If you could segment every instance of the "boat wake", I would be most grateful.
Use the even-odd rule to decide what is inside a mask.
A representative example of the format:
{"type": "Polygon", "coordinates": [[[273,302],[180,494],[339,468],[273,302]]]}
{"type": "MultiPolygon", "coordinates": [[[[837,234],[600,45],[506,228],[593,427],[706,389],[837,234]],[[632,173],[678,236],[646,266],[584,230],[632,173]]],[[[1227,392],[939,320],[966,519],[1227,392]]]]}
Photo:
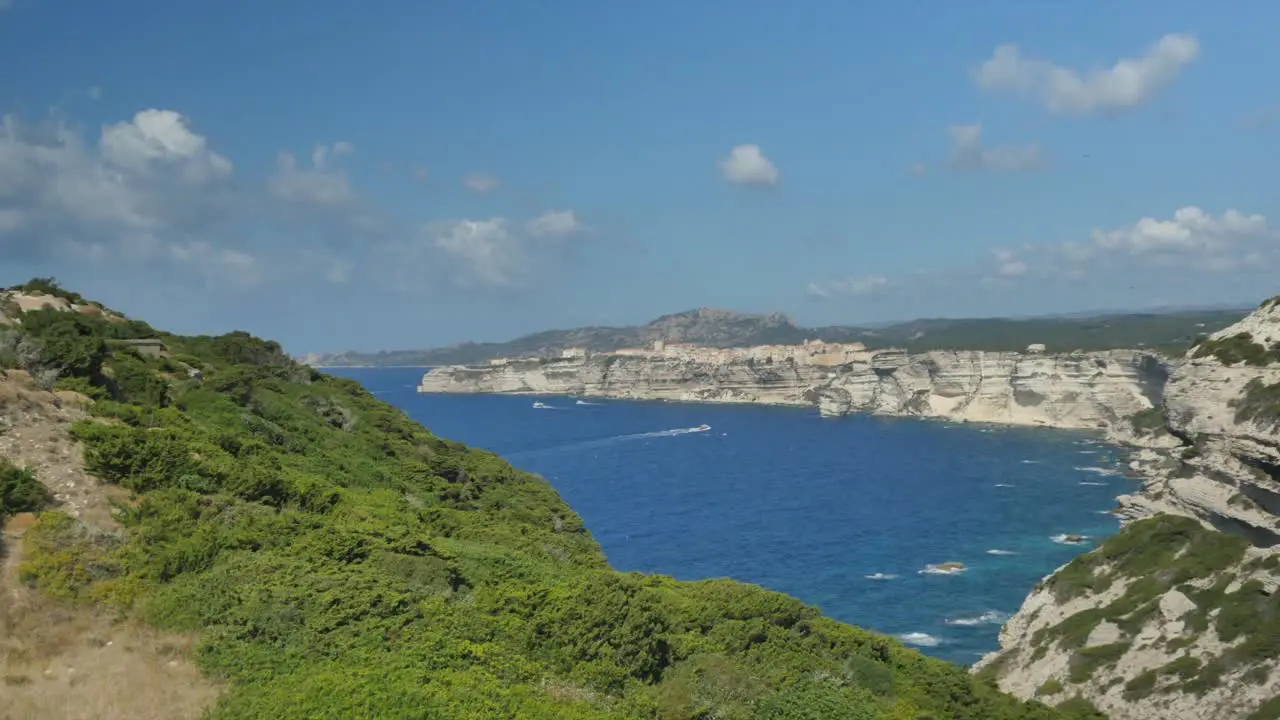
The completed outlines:
{"type": "MultiPolygon", "coordinates": [[[[664,430],[613,436],[529,450],[506,453],[511,458],[557,452],[586,450],[609,446],[618,443],[630,441],[662,438],[704,433],[711,430],[710,426],[705,424],[696,427],[684,428],[675,428],[664,430]]],[[[544,409],[564,409],[549,406],[544,409]]]]}

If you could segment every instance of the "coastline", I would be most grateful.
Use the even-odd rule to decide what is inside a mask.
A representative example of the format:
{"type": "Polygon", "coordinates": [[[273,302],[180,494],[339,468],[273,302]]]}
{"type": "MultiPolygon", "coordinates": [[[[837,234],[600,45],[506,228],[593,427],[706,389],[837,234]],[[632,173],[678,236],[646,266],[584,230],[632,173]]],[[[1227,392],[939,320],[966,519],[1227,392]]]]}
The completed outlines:
{"type": "MultiPolygon", "coordinates": [[[[1239,322],[1201,340],[1180,360],[1136,350],[1062,354],[949,351],[909,355],[900,351],[850,353],[836,363],[810,364],[791,347],[780,353],[759,347],[735,354],[686,348],[677,355],[656,352],[493,362],[486,366],[444,366],[425,372],[417,392],[575,396],[584,398],[815,407],[827,418],[855,414],[1090,432],[1122,455],[1116,468],[1137,486],[1117,496],[1111,514],[1120,524],[1120,532],[1043,577],[1027,594],[1019,610],[1000,627],[999,649],[971,667],[1017,697],[1056,704],[1078,697],[1092,702],[1116,720],[1148,720],[1153,717],[1245,717],[1280,692],[1280,659],[1238,649],[1212,623],[1223,603],[1253,603],[1253,594],[1280,598],[1280,473],[1280,300],[1275,298],[1239,322]],[[1171,550],[1163,563],[1176,565],[1180,556],[1230,544],[1241,554],[1197,565],[1190,581],[1167,586],[1127,548],[1130,543],[1171,550]]],[[[1258,634],[1247,647],[1253,648],[1278,631],[1263,610],[1256,611],[1258,634]]]]}

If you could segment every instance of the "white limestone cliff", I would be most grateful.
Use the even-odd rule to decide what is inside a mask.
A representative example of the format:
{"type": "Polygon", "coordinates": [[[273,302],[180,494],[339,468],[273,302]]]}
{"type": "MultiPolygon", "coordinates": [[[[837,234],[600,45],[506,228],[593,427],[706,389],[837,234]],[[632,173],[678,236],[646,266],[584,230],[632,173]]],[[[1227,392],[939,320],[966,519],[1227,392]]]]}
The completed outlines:
{"type": "Polygon", "coordinates": [[[969,351],[943,351],[912,355],[896,351],[851,352],[838,364],[805,362],[803,357],[737,357],[722,350],[684,351],[679,356],[610,354],[545,361],[523,359],[489,366],[451,366],[432,369],[421,379],[420,392],[560,394],[620,398],[797,405],[817,405],[824,416],[838,416],[853,412],[932,417],[951,420],[1090,429],[1106,428],[1158,403],[1169,370],[1159,357],[1146,352],[1122,350],[1064,355],[1050,355],[969,351]]]}
{"type": "Polygon", "coordinates": [[[823,415],[840,415],[851,412],[933,417],[951,420],[1090,429],[1106,428],[1160,402],[1160,394],[1168,372],[1164,363],[1154,354],[1119,349],[1107,352],[1049,355],[971,351],[941,351],[915,355],[879,353],[866,363],[842,367],[841,373],[818,390],[823,415]]]}
{"type": "Polygon", "coordinates": [[[1000,651],[985,658],[974,669],[991,673],[1005,692],[1053,703],[1079,694],[1116,720],[1206,720],[1280,717],[1280,512],[1280,303],[1272,300],[1241,321],[1209,337],[1177,364],[1164,391],[1164,426],[1125,439],[1146,446],[1135,454],[1131,467],[1147,478],[1140,492],[1120,498],[1120,514],[1128,520],[1151,518],[1129,529],[1136,537],[1172,517],[1195,521],[1142,550],[1156,552],[1160,545],[1198,537],[1152,567],[1138,572],[1122,535],[1048,577],[1001,630],[1000,651]],[[1244,545],[1243,554],[1223,550],[1244,545]]]}

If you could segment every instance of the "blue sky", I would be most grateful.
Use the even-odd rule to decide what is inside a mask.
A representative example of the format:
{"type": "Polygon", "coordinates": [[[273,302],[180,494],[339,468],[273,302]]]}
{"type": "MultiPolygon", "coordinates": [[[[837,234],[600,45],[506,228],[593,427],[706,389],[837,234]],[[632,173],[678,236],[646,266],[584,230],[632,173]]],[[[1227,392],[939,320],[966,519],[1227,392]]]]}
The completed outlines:
{"type": "Polygon", "coordinates": [[[76,289],[171,330],[208,332],[244,329],[283,341],[292,352],[434,346],[586,324],[629,324],[697,306],[786,313],[808,325],[944,316],[985,316],[1259,300],[1280,291],[1277,190],[1280,185],[1279,5],[1241,0],[1229,12],[1193,2],[890,3],[733,1],[618,3],[559,0],[550,3],[408,1],[287,3],[0,0],[0,283],[51,274],[76,289]]]}

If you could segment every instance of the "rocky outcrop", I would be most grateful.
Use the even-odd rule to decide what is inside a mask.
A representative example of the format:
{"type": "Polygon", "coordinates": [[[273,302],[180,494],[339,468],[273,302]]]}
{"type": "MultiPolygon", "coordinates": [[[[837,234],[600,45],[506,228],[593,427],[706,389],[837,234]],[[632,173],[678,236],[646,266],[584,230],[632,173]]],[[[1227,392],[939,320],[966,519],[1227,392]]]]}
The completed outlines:
{"type": "Polygon", "coordinates": [[[1129,523],[1122,533],[1048,577],[1001,631],[1001,651],[984,659],[976,668],[994,675],[1001,688],[1014,694],[1054,702],[1080,694],[1116,720],[1252,718],[1280,718],[1280,545],[1280,303],[1268,300],[1256,313],[1200,342],[1174,370],[1165,388],[1159,423],[1132,423],[1125,440],[1142,445],[1130,466],[1147,478],[1138,494],[1120,497],[1120,513],[1129,523]]]}
{"type": "Polygon", "coordinates": [[[420,392],[564,394],[601,397],[760,403],[784,405],[818,405],[824,416],[840,416],[851,412],[944,418],[952,420],[1091,429],[1107,427],[1159,403],[1169,369],[1159,357],[1149,353],[1123,350],[1065,355],[1048,355],[970,351],[942,351],[910,355],[896,351],[864,352],[839,365],[817,365],[798,360],[720,359],[724,351],[684,352],[678,357],[605,354],[578,359],[517,361],[491,366],[454,366],[432,369],[423,377],[420,392]]]}

